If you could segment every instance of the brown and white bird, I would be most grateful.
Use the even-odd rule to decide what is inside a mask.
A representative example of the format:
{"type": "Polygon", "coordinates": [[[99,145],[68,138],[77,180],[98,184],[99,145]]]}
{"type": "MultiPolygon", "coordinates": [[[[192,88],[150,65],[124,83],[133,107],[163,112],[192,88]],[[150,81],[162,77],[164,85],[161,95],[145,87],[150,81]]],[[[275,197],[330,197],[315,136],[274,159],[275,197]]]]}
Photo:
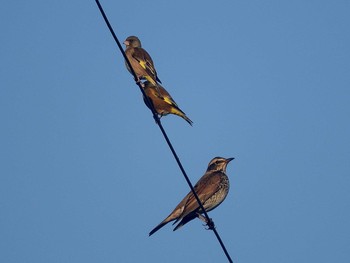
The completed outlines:
{"type": "MultiPolygon", "coordinates": [[[[124,42],[126,48],[125,52],[127,57],[139,80],[143,79],[147,79],[149,81],[155,86],[157,82],[162,83],[157,76],[157,73],[155,69],[153,61],[151,57],[146,50],[141,47],[141,42],[138,37],[134,36],[128,36],[124,42]]],[[[125,63],[128,70],[131,74],[131,70],[127,63],[125,63]]]]}
{"type": "MultiPolygon", "coordinates": [[[[158,84],[154,85],[150,82],[145,80],[144,85],[144,90],[146,95],[150,101],[152,103],[155,110],[158,114],[161,117],[170,114],[178,115],[179,116],[185,120],[192,126],[192,122],[186,115],[178,106],[171,96],[162,86],[158,84]]],[[[151,108],[146,99],[144,98],[145,105],[149,108],[151,108]]]]}
{"type": "MultiPolygon", "coordinates": [[[[235,158],[229,158],[215,157],[210,162],[206,172],[199,180],[194,187],[195,190],[206,212],[211,211],[223,202],[229,191],[229,180],[226,174],[226,168],[229,162],[235,158]]],[[[190,221],[198,217],[206,222],[206,218],[201,214],[203,213],[196,199],[191,191],[176,207],[167,218],[166,218],[148,234],[150,236],[168,223],[175,220],[174,224],[179,223],[174,229],[174,231],[178,229],[190,221]]]]}

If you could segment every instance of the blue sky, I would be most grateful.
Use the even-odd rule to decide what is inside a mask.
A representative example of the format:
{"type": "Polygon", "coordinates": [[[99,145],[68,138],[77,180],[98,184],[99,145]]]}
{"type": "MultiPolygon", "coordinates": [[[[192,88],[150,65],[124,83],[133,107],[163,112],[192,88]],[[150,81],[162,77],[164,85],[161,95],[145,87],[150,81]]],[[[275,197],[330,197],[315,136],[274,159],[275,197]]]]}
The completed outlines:
{"type": "MultiPolygon", "coordinates": [[[[228,1],[194,3],[182,0],[174,2],[136,0],[131,3],[127,1],[100,1],[121,42],[129,35],[137,35],[154,60],[160,79],[178,104],[194,122],[193,128],[176,116],[163,117],[162,122],[193,184],[203,175],[209,162],[214,156],[235,157],[228,167],[231,189],[226,201],[210,214],[234,262],[248,263],[313,262],[348,262],[350,257],[350,121],[350,52],[349,17],[350,5],[348,1],[228,1]]],[[[0,262],[228,262],[212,232],[206,231],[199,220],[194,220],[175,233],[169,224],[150,238],[147,233],[169,214],[189,189],[149,111],[143,103],[140,92],[124,65],[124,61],[101,16],[94,1],[39,1],[18,3],[7,1],[0,10],[0,27],[2,34],[0,54],[0,117],[2,125],[0,140],[0,262]]]]}

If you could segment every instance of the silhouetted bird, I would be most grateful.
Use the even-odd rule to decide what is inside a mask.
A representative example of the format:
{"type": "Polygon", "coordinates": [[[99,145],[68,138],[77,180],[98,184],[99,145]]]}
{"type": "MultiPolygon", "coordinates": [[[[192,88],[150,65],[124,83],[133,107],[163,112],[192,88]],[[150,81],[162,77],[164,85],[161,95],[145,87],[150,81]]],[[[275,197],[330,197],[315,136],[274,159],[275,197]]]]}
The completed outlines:
{"type": "MultiPolygon", "coordinates": [[[[207,212],[212,210],[222,203],[226,197],[229,191],[229,180],[226,174],[226,170],[227,164],[235,158],[230,158],[214,157],[209,164],[206,173],[202,176],[194,187],[195,191],[203,205],[204,208],[207,212]]],[[[150,236],[171,221],[175,220],[174,224],[180,221],[180,223],[173,229],[176,230],[197,217],[204,221],[208,224],[207,219],[201,214],[203,213],[196,199],[191,191],[176,207],[170,215],[165,219],[149,233],[150,236]]]]}

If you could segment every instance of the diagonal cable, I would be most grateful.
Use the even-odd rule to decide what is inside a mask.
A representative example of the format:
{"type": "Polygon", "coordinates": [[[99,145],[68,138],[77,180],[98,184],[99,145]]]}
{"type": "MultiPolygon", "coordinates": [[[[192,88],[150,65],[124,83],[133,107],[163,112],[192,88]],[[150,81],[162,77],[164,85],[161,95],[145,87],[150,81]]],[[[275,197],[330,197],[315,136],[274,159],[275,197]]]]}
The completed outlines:
{"type": "Polygon", "coordinates": [[[124,50],[113,29],[109,22],[109,21],[99,1],[100,0],[95,0],[96,3],[110,31],[122,54],[124,58],[130,69],[135,81],[142,93],[148,104],[151,105],[150,109],[151,109],[153,116],[161,131],[175,159],[183,175],[198,203],[207,221],[208,229],[212,230],[217,238],[229,262],[233,262],[222,240],[215,227],[214,221],[210,218],[206,211],[195,190],[185,170],[184,169],[180,160],[162,125],[159,117],[153,106],[153,104],[145,93],[141,82],[138,78],[129,60],[126,55],[124,50]]]}

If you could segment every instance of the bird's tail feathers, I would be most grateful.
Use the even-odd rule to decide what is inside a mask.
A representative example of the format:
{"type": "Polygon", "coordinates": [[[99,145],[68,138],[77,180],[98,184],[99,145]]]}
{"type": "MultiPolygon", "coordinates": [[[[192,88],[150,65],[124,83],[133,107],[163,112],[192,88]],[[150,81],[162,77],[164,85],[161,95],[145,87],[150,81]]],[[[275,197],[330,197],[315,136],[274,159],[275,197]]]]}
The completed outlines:
{"type": "Polygon", "coordinates": [[[193,121],[188,118],[184,112],[177,107],[173,107],[171,110],[171,114],[172,113],[181,117],[188,122],[191,126],[193,125],[193,121]]]}
{"type": "Polygon", "coordinates": [[[178,216],[178,214],[173,212],[166,218],[149,233],[149,237],[150,236],[153,234],[168,223],[175,220],[178,216]]]}
{"type": "Polygon", "coordinates": [[[177,230],[192,220],[198,216],[195,214],[190,214],[186,216],[180,221],[180,223],[172,230],[175,231],[177,230]]]}
{"type": "Polygon", "coordinates": [[[192,127],[193,125],[193,121],[189,119],[185,114],[183,117],[192,127]]]}
{"type": "Polygon", "coordinates": [[[150,231],[149,236],[150,236],[156,232],[168,223],[170,221],[165,221],[165,220],[158,225],[152,230],[150,231]]]}

